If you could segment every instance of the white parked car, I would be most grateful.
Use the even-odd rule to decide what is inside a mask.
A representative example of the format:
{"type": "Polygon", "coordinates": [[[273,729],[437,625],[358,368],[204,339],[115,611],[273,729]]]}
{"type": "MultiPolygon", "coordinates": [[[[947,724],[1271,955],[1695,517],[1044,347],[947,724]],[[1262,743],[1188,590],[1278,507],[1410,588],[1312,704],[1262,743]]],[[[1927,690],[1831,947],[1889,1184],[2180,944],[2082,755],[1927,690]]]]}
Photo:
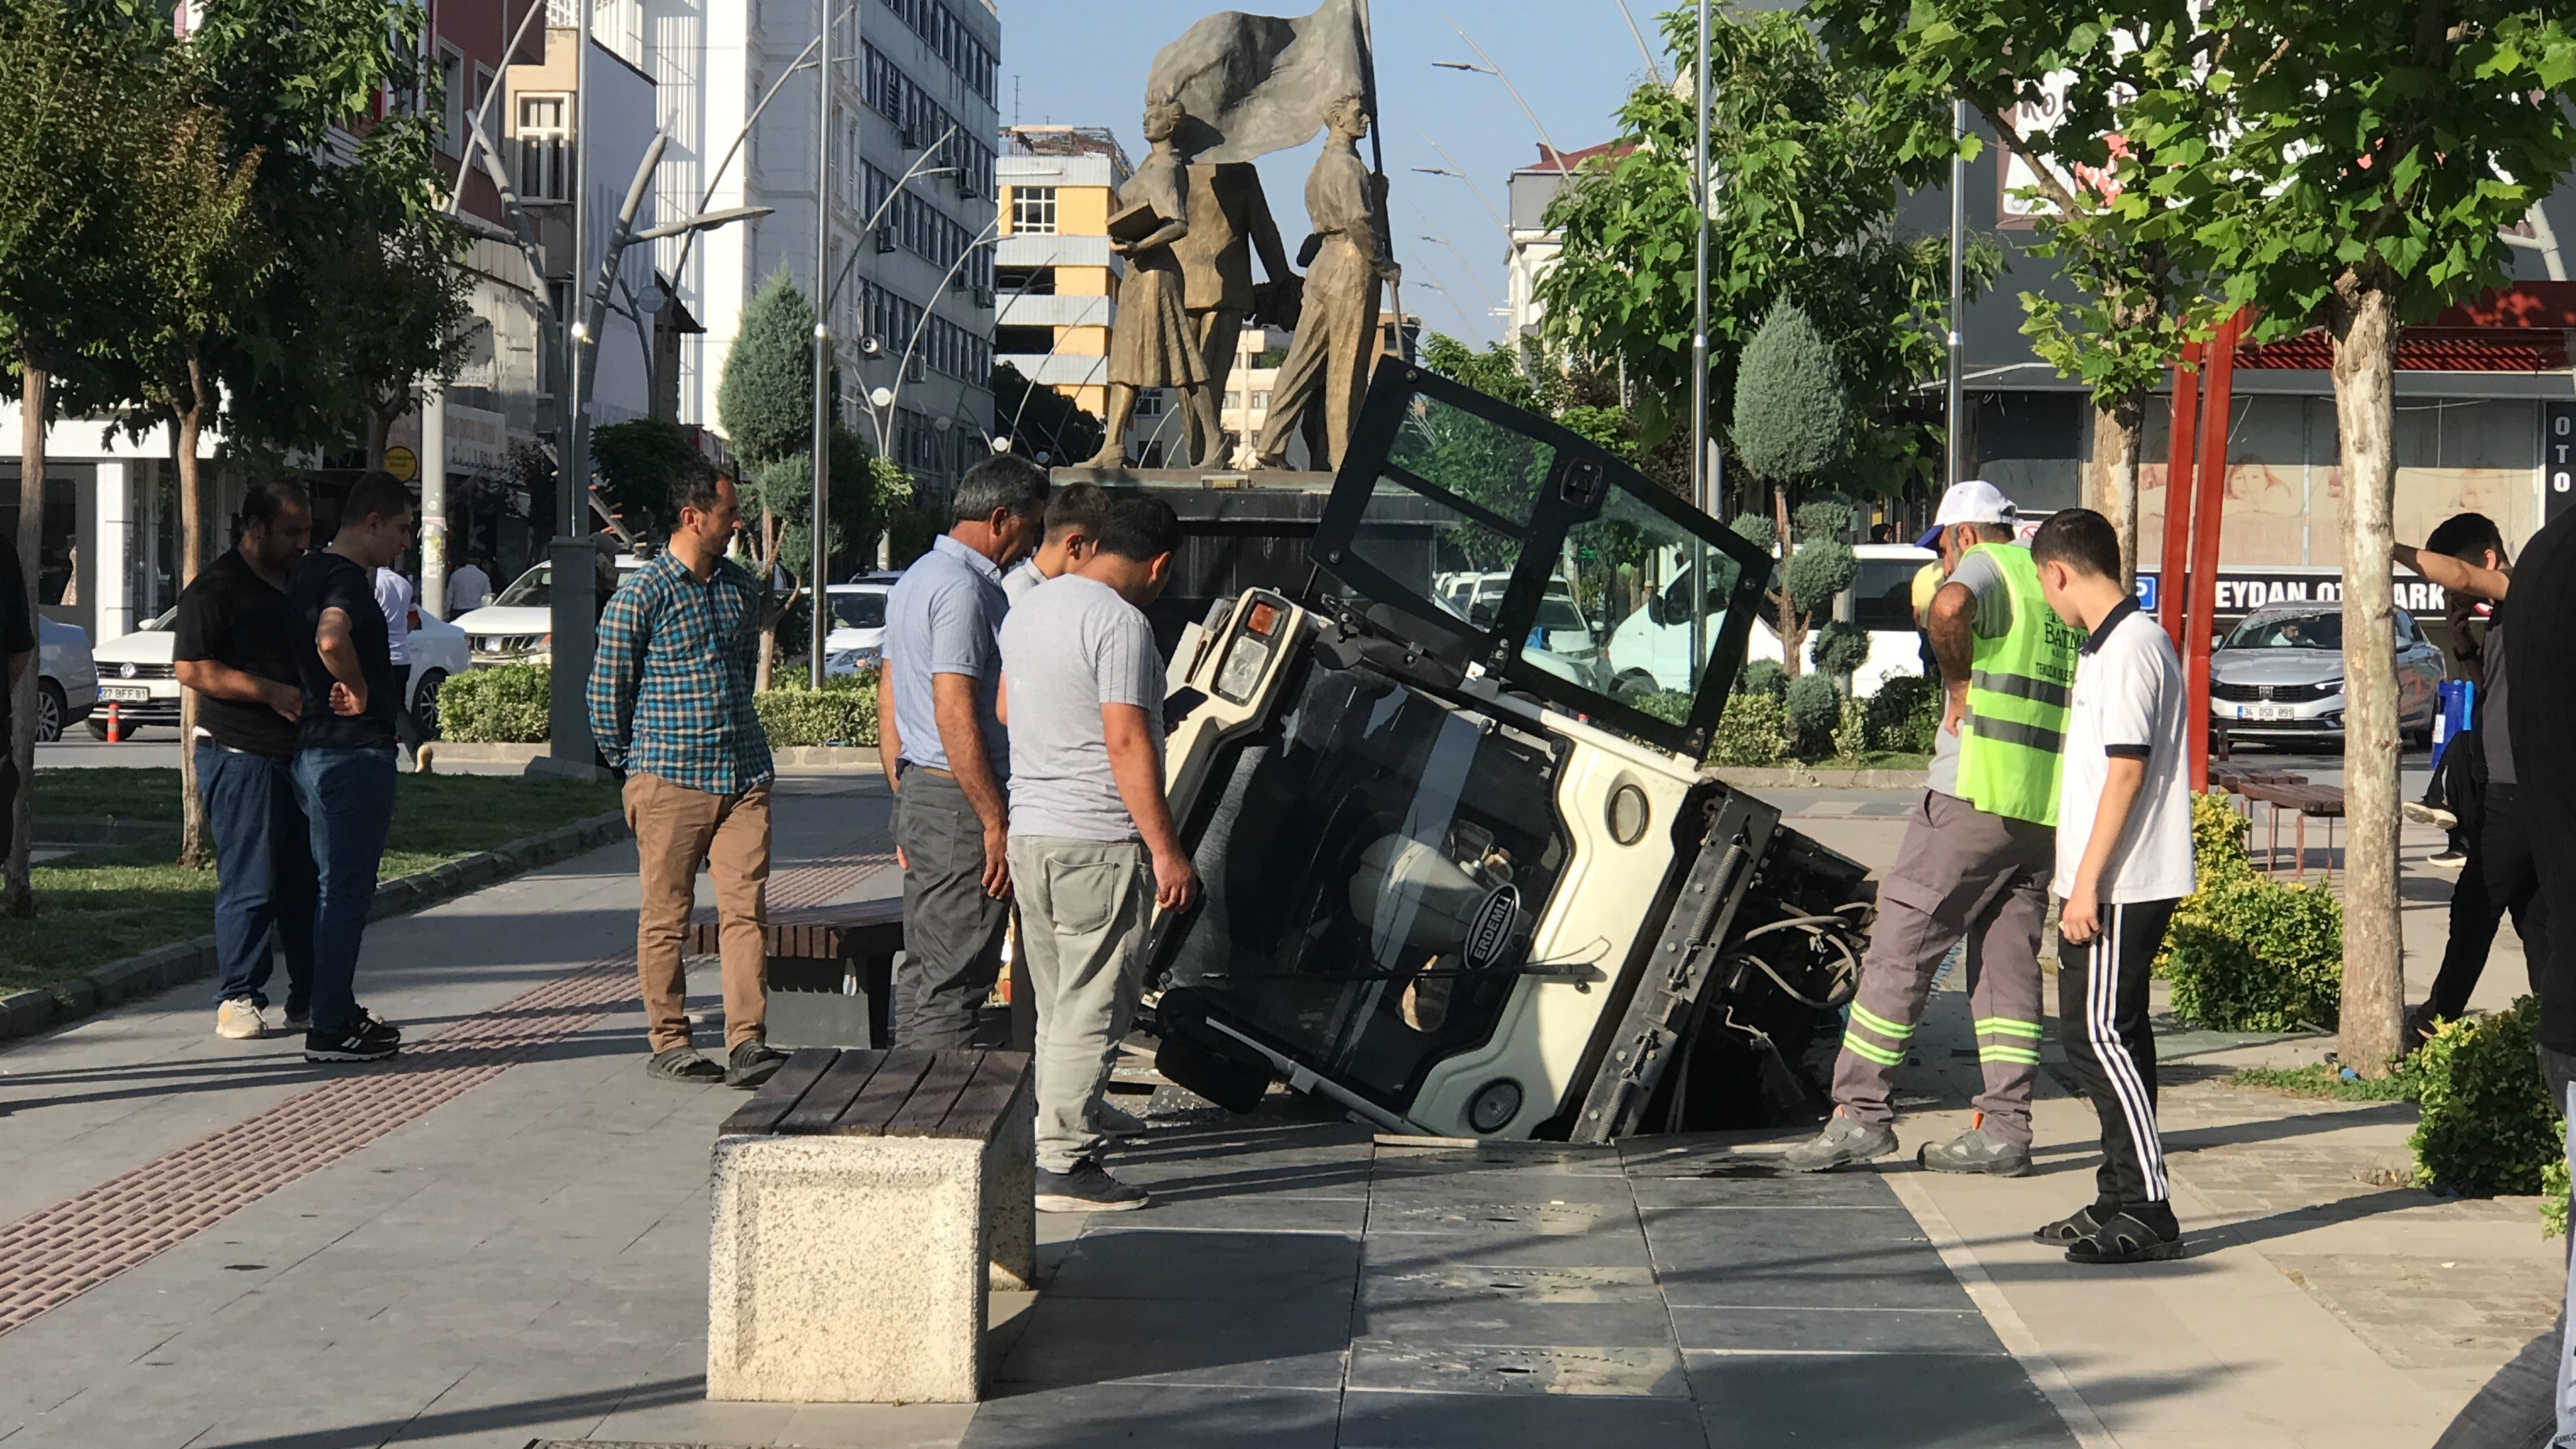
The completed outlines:
{"type": "MultiPolygon", "coordinates": [[[[495,595],[491,603],[462,615],[452,622],[466,635],[472,665],[481,666],[508,663],[546,663],[551,657],[551,561],[540,561],[495,595]]],[[[643,566],[643,559],[623,553],[615,559],[620,584],[643,566]]]]}
{"type": "MultiPolygon", "coordinates": [[[[123,738],[137,725],[178,727],[180,690],[173,667],[175,607],[129,634],[98,647],[99,680],[97,694],[101,709],[88,715],[90,733],[103,741],[109,733],[105,706],[115,706],[123,738]]],[[[464,631],[415,608],[409,614],[407,704],[423,729],[434,738],[438,730],[438,693],[446,679],[471,667],[464,631]]]]}
{"type": "Polygon", "coordinates": [[[57,741],[68,727],[89,717],[97,698],[99,679],[87,632],[77,626],[40,619],[35,738],[45,742],[57,741]]]}
{"type": "MultiPolygon", "coordinates": [[[[1856,695],[1871,696],[1891,675],[1921,675],[1920,640],[1913,617],[1910,593],[1914,576],[1925,564],[1938,562],[1934,552],[1909,545],[1857,545],[1856,623],[1869,634],[1871,649],[1865,665],[1853,675],[1856,695]]],[[[1624,689],[1686,690],[1690,666],[1690,577],[1685,570],[1674,575],[1661,596],[1620,623],[1611,638],[1607,656],[1610,669],[1624,689]]],[[[1782,642],[1767,607],[1754,621],[1746,644],[1746,661],[1783,661],[1782,642]]],[[[1711,597],[1713,615],[1724,603],[1722,594],[1711,597]]],[[[1714,616],[1707,628],[1714,630],[1719,624],[1714,616]]]]}
{"type": "Polygon", "coordinates": [[[881,656],[888,597],[900,574],[869,574],[849,583],[832,585],[827,589],[833,621],[825,645],[826,672],[830,675],[848,675],[875,664],[881,656]]]}

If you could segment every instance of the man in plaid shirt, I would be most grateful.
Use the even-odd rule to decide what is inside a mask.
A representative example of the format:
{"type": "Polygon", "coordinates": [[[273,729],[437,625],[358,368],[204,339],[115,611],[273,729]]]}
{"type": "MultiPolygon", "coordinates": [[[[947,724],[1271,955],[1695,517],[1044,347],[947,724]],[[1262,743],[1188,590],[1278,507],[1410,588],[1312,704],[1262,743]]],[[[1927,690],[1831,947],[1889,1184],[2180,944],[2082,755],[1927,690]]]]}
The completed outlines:
{"type": "Polygon", "coordinates": [[[666,1080],[754,1088],[774,1074],[785,1056],[765,1044],[765,885],[770,869],[772,759],[753,698],[762,589],[753,575],[724,556],[740,520],[734,483],[703,464],[675,489],[679,518],[668,547],[617,590],[601,619],[587,697],[591,726],[604,759],[626,773],[624,808],[638,847],[641,883],[636,950],[652,1054],[647,1071],[666,1080]],[[696,1052],[684,1006],[686,984],[681,949],[701,860],[712,878],[719,915],[727,1063],[721,1067],[696,1052]]]}

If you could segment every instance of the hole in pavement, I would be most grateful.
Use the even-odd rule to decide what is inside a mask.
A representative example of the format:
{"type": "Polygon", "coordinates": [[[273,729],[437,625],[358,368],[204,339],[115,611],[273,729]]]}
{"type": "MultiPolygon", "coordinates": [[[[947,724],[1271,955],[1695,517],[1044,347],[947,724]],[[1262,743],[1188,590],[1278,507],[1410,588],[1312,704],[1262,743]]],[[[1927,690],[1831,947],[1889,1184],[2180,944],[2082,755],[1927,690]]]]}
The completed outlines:
{"type": "Polygon", "coordinates": [[[1779,1170],[1775,1165],[1749,1160],[1732,1160],[1722,1162],[1695,1175],[1704,1178],[1770,1178],[1780,1176],[1779,1170]]]}
{"type": "Polygon", "coordinates": [[[223,1265],[226,1271],[261,1271],[266,1269],[268,1265],[259,1263],[236,1263],[223,1265]]]}
{"type": "Polygon", "coordinates": [[[1525,1375],[1534,1372],[1531,1368],[1523,1366],[1501,1366],[1497,1371],[1502,1374],[1525,1375]]]}

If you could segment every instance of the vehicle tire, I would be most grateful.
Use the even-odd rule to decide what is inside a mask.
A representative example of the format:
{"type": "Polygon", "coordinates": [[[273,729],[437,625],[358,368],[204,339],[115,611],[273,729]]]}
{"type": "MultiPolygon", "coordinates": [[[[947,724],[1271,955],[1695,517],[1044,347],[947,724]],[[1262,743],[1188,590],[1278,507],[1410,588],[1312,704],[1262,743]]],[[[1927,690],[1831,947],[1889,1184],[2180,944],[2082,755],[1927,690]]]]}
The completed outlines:
{"type": "Polygon", "coordinates": [[[440,738],[438,699],[441,688],[448,675],[446,671],[433,668],[424,673],[416,686],[411,704],[411,711],[423,732],[430,739],[440,738]]]}
{"type": "Polygon", "coordinates": [[[38,698],[34,734],[38,742],[55,742],[61,739],[68,712],[67,702],[60,686],[53,680],[40,678],[38,685],[38,698]]]}
{"type": "Polygon", "coordinates": [[[1613,691],[1620,696],[1632,696],[1656,693],[1660,690],[1657,681],[1647,670],[1631,668],[1616,675],[1613,681],[1613,691]]]}

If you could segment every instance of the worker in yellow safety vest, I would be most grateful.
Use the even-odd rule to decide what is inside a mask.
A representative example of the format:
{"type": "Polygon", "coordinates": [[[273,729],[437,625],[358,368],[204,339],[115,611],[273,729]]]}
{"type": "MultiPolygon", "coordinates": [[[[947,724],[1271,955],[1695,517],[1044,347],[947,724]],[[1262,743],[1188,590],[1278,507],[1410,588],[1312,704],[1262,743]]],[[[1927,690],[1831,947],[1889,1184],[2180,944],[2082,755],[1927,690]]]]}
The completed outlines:
{"type": "Polygon", "coordinates": [[[1923,800],[1911,815],[1897,862],[1880,883],[1877,916],[1834,1074],[1835,1111],[1820,1134],[1785,1153],[1784,1166],[1806,1172],[1880,1158],[1895,1152],[1893,1078],[1911,1048],[1935,971],[1953,945],[1965,939],[1965,967],[1983,1080],[1974,1123],[1956,1138],[1920,1148],[1917,1161],[1933,1170],[2019,1176],[2030,1167],[2030,1100],[2040,1058],[2042,983],[2038,955],[2054,853],[2059,767],[2080,638],[2044,602],[2029,551],[2013,541],[2018,509],[1988,482],[1969,479],[1948,489],[1922,546],[1938,549],[1945,580],[1933,594],[1925,623],[1948,697],[1923,800]]]}

